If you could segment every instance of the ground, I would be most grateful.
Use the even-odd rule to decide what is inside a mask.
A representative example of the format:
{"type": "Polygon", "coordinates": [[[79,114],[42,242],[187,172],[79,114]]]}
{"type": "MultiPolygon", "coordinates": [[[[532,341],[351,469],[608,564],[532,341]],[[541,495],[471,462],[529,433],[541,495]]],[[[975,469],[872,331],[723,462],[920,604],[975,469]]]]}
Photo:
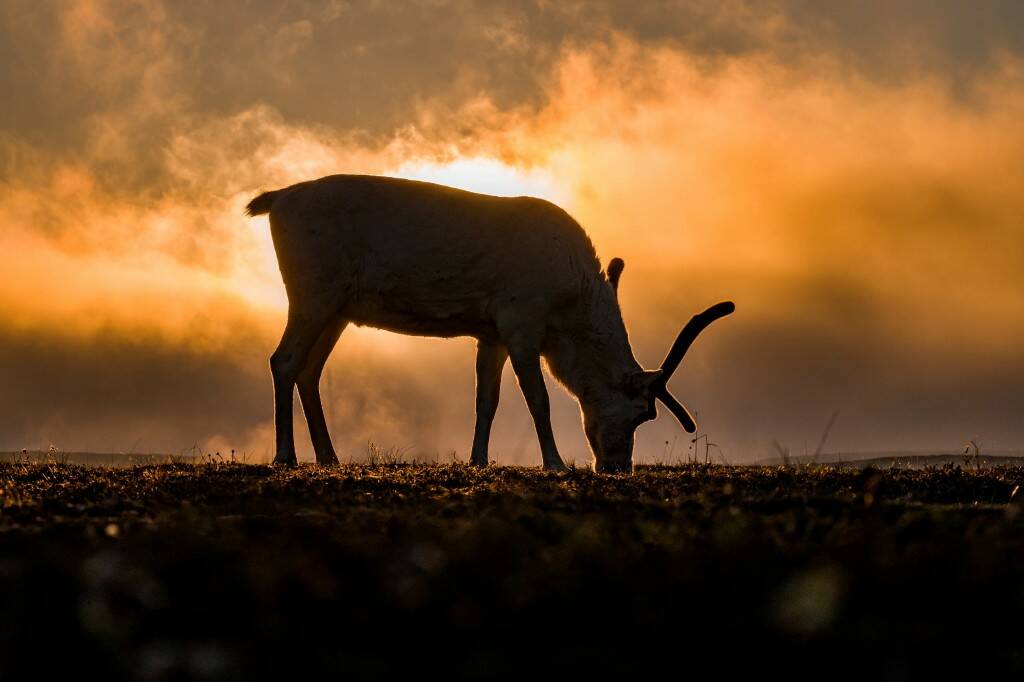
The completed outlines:
{"type": "Polygon", "coordinates": [[[1024,490],[1024,467],[857,470],[822,467],[733,467],[700,465],[640,468],[634,475],[558,474],[508,466],[476,470],[463,465],[390,465],[284,469],[242,464],[184,464],[119,468],[0,463],[0,679],[23,679],[68,670],[85,679],[259,679],[278,675],[417,678],[536,677],[545,671],[573,675],[703,677],[710,666],[726,679],[746,670],[781,671],[790,677],[898,679],[1024,672],[1024,490]]]}

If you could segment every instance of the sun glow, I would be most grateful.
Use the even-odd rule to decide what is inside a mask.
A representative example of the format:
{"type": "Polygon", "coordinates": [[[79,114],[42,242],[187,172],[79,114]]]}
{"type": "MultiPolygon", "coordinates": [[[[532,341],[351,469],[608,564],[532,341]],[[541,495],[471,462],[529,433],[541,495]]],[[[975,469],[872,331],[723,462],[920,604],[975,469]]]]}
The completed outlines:
{"type": "Polygon", "coordinates": [[[538,168],[525,169],[509,165],[495,159],[480,157],[458,159],[447,163],[415,161],[406,162],[387,175],[408,179],[437,183],[475,192],[499,196],[532,196],[542,198],[563,206],[569,202],[571,192],[548,171],[538,168]]]}

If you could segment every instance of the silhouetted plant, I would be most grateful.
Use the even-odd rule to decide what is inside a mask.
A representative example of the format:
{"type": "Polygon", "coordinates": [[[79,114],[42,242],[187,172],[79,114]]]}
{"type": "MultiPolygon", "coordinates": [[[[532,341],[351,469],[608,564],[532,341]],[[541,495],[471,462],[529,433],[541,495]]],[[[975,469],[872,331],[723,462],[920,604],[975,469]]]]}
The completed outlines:
{"type": "Polygon", "coordinates": [[[387,448],[378,445],[372,441],[367,441],[366,463],[374,466],[387,465],[395,465],[401,463],[404,455],[410,448],[399,448],[395,446],[387,448]]]}
{"type": "Polygon", "coordinates": [[[791,463],[790,449],[788,447],[784,447],[778,440],[773,440],[773,446],[781,458],[783,466],[790,469],[791,463]]]}
{"type": "Polygon", "coordinates": [[[980,449],[978,443],[971,439],[967,444],[963,453],[964,461],[964,465],[968,466],[973,456],[974,465],[976,469],[980,469],[980,463],[979,459],[980,455],[980,449]]]}

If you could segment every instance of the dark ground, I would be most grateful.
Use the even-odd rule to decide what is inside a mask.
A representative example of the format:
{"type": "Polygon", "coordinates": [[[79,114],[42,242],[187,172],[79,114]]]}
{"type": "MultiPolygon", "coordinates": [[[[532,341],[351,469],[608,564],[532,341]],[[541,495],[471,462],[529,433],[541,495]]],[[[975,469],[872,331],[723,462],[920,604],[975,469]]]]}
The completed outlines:
{"type": "Polygon", "coordinates": [[[540,677],[546,670],[564,675],[633,678],[733,678],[744,672],[824,679],[915,679],[1024,673],[1024,494],[1024,468],[902,470],[694,466],[640,469],[634,476],[604,476],[581,471],[560,475],[519,468],[471,469],[461,465],[395,465],[283,470],[247,465],[170,465],[116,469],[57,464],[0,464],[0,680],[47,678],[61,670],[83,679],[262,679],[286,672],[284,679],[337,678],[540,677]]]}

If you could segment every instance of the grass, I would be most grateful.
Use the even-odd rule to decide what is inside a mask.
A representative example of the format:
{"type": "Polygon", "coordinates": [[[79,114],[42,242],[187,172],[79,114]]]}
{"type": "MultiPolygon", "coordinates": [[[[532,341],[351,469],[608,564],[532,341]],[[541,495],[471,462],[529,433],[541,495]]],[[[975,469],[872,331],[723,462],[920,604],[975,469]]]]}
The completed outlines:
{"type": "Polygon", "coordinates": [[[410,465],[390,462],[386,452],[373,464],[280,470],[265,466],[223,463],[106,468],[26,463],[0,464],[0,679],[45,676],[62,667],[111,679],[257,679],[273,675],[452,678],[536,676],[539,669],[570,675],[691,675],[710,666],[728,678],[748,667],[790,675],[895,679],[1024,671],[1024,640],[1018,636],[1024,605],[1024,467],[854,470],[815,466],[739,467],[704,465],[641,468],[633,476],[604,476],[577,468],[564,475],[507,466],[478,470],[460,464],[410,465]]]}

